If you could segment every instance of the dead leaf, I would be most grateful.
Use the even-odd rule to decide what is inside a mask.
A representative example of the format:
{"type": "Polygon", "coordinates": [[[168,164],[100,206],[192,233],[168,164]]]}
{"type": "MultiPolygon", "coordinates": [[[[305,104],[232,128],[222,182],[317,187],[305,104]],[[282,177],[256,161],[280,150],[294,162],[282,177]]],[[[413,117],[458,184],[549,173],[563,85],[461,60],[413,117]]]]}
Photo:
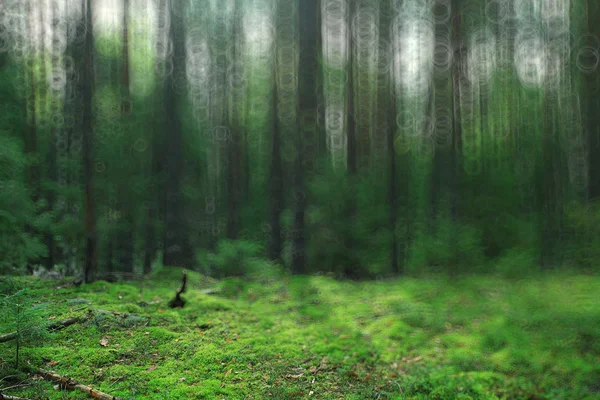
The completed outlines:
{"type": "Polygon", "coordinates": [[[151,372],[155,370],[156,368],[157,370],[157,365],[154,365],[150,366],[147,370],[147,372],[151,372]]]}
{"type": "Polygon", "coordinates": [[[183,382],[187,379],[184,377],[183,377],[179,379],[179,382],[183,382]]]}
{"type": "Polygon", "coordinates": [[[296,375],[291,374],[287,374],[286,377],[292,378],[294,379],[298,379],[300,378],[305,374],[303,373],[296,375]]]}
{"type": "Polygon", "coordinates": [[[263,377],[264,380],[268,380],[269,378],[269,376],[265,375],[263,377]]]}
{"type": "Polygon", "coordinates": [[[120,294],[118,297],[121,301],[123,298],[120,294]]]}
{"type": "Polygon", "coordinates": [[[54,366],[58,364],[60,362],[58,361],[51,361],[45,364],[48,366],[54,366]]]}
{"type": "Polygon", "coordinates": [[[101,346],[107,347],[108,345],[108,340],[105,336],[105,338],[102,338],[99,343],[100,343],[101,346]]]}
{"type": "Polygon", "coordinates": [[[309,372],[313,373],[317,371],[317,367],[313,365],[313,367],[312,365],[309,369],[309,372]]]}
{"type": "Polygon", "coordinates": [[[226,372],[225,377],[226,377],[232,373],[232,369],[230,369],[226,372]]]}
{"type": "Polygon", "coordinates": [[[47,319],[52,320],[56,318],[57,317],[53,315],[51,316],[47,319]]]}

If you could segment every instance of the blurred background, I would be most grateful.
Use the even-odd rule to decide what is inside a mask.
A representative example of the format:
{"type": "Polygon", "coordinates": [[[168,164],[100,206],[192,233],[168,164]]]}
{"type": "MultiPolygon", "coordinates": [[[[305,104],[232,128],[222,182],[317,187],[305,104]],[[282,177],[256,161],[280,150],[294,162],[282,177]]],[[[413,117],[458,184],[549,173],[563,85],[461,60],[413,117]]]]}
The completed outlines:
{"type": "Polygon", "coordinates": [[[267,265],[301,274],[321,272],[354,279],[427,272],[464,273],[491,271],[516,276],[559,267],[598,272],[600,245],[600,8],[597,0],[79,0],[1,0],[0,13],[0,273],[30,272],[39,265],[90,281],[107,274],[143,274],[161,266],[182,266],[216,277],[248,274],[267,265]]]}

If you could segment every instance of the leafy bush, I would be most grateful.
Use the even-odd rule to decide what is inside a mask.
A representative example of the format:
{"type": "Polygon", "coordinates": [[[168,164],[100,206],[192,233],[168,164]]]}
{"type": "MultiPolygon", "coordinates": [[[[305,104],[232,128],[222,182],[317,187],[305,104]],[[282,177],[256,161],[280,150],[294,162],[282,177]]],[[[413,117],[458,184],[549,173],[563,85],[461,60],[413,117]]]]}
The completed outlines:
{"type": "Polygon", "coordinates": [[[463,272],[469,270],[481,268],[485,259],[481,239],[481,232],[475,227],[454,222],[449,218],[439,218],[435,235],[426,235],[422,233],[416,237],[410,248],[410,258],[409,265],[412,270],[421,270],[431,268],[454,272],[463,272]]]}
{"type": "Polygon", "coordinates": [[[536,268],[538,258],[534,249],[510,249],[504,253],[501,257],[494,261],[494,271],[506,278],[520,278],[531,272],[536,268]]]}
{"type": "Polygon", "coordinates": [[[210,276],[214,276],[220,278],[230,276],[242,276],[260,273],[261,268],[265,266],[265,261],[260,257],[263,250],[261,245],[255,242],[243,240],[238,240],[234,241],[228,240],[223,240],[218,243],[216,251],[198,255],[198,261],[201,267],[200,272],[210,276]]]}
{"type": "Polygon", "coordinates": [[[19,142],[10,137],[0,135],[0,252],[3,256],[0,260],[0,273],[19,272],[29,261],[37,259],[46,255],[47,249],[40,239],[39,235],[34,234],[31,229],[26,229],[26,226],[40,228],[44,225],[46,215],[36,215],[36,206],[31,199],[28,190],[23,181],[24,174],[27,163],[19,142]]]}
{"type": "Polygon", "coordinates": [[[573,204],[566,209],[565,222],[565,226],[569,235],[569,239],[566,250],[566,255],[567,259],[570,263],[583,266],[596,271],[600,269],[600,200],[589,204],[573,204]]]}

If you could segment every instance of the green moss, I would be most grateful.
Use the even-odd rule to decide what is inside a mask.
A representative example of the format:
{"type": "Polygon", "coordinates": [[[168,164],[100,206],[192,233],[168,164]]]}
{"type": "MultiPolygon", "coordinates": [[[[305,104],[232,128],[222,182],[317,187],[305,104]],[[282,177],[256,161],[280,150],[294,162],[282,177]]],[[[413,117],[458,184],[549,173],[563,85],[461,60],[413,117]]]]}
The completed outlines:
{"type": "MultiPolygon", "coordinates": [[[[476,277],[454,280],[431,278],[355,283],[337,281],[324,277],[297,277],[250,281],[237,279],[215,282],[188,271],[189,288],[184,296],[188,302],[185,308],[172,310],[165,305],[180,285],[182,268],[166,268],[147,281],[113,284],[98,282],[76,288],[55,290],[50,282],[24,278],[20,284],[29,288],[33,301],[47,303],[47,318],[60,319],[84,313],[70,310],[84,304],[93,311],[91,320],[54,333],[43,345],[24,345],[21,356],[33,366],[46,367],[125,399],[138,398],[157,399],[270,398],[291,399],[312,397],[318,399],[362,399],[366,398],[413,399],[594,398],[600,370],[596,362],[600,332],[600,308],[594,299],[600,288],[598,277],[559,276],[508,282],[500,278],[476,277]],[[199,289],[207,287],[221,287],[220,294],[204,295],[199,289]]],[[[12,390],[9,394],[33,398],[86,398],[81,393],[56,391],[49,382],[33,380],[31,387],[12,390]]],[[[9,376],[14,346],[0,343],[0,375],[9,376]]]]}

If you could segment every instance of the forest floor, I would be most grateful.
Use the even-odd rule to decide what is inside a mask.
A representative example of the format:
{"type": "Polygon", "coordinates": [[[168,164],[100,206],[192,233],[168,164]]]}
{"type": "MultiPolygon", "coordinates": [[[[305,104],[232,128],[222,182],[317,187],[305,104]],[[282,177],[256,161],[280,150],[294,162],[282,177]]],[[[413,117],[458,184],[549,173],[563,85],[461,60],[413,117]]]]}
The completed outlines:
{"type": "MultiPolygon", "coordinates": [[[[428,277],[366,282],[342,282],[321,276],[252,280],[231,279],[215,282],[189,271],[185,308],[173,310],[166,305],[180,284],[182,269],[164,269],[147,281],[113,284],[102,281],[78,287],[58,288],[58,282],[22,277],[31,299],[46,304],[46,319],[59,320],[78,315],[89,315],[87,322],[75,324],[52,334],[43,344],[24,343],[20,351],[21,368],[14,370],[15,341],[0,344],[0,393],[34,399],[84,399],[85,393],[65,391],[25,369],[43,368],[123,399],[491,399],[600,399],[600,276],[557,275],[513,281],[489,276],[457,278],[428,277]],[[205,294],[201,290],[217,286],[219,293],[205,294]]],[[[9,331],[0,324],[0,334],[9,331]]]]}

